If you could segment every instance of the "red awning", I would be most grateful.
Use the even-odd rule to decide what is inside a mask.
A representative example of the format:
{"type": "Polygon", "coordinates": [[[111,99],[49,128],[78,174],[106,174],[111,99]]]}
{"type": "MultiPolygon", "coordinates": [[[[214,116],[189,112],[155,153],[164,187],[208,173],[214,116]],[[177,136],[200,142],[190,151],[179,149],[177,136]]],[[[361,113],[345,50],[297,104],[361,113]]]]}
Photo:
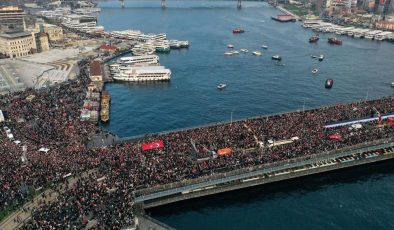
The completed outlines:
{"type": "Polygon", "coordinates": [[[164,142],[161,140],[157,140],[159,141],[149,142],[151,143],[146,143],[142,144],[142,150],[144,151],[153,149],[162,148],[164,147],[164,142]]]}
{"type": "Polygon", "coordinates": [[[329,135],[329,138],[332,140],[338,141],[342,140],[342,138],[340,134],[331,134],[333,135],[329,135]]]}
{"type": "Polygon", "coordinates": [[[392,117],[388,117],[387,120],[387,125],[394,125],[394,118],[392,117]]]}

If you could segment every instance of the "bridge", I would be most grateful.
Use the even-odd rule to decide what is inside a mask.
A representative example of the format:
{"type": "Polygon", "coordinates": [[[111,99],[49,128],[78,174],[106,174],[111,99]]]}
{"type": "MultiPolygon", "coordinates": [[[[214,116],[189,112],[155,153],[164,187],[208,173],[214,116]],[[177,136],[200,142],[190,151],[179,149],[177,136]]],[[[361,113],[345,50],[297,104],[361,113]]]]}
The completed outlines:
{"type": "Polygon", "coordinates": [[[145,189],[135,191],[135,202],[140,204],[145,208],[150,208],[184,200],[235,190],[243,188],[265,184],[309,175],[341,169],[380,161],[388,160],[394,158],[394,138],[366,143],[328,152],[318,154],[312,157],[306,157],[273,164],[268,164],[245,169],[240,169],[229,172],[189,180],[145,189]]]}
{"type": "MultiPolygon", "coordinates": [[[[165,9],[166,7],[167,9],[166,1],[167,0],[161,0],[161,8],[165,9]]],[[[237,8],[240,9],[242,8],[242,0],[237,0],[237,8]]],[[[125,0],[119,0],[121,4],[121,7],[124,8],[125,6],[125,0]]]]}

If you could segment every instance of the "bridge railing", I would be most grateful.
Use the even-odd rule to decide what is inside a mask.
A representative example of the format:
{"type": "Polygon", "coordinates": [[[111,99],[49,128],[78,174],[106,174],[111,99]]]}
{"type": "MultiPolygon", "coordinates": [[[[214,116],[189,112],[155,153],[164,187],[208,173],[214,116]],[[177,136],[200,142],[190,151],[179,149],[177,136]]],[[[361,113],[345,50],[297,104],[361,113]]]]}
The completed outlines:
{"type": "MultiPolygon", "coordinates": [[[[303,166],[306,164],[313,163],[320,158],[324,158],[328,157],[333,158],[364,152],[372,151],[377,149],[394,146],[394,137],[385,139],[369,142],[359,144],[342,148],[341,149],[324,152],[308,156],[305,156],[293,159],[271,163],[239,169],[233,170],[228,172],[213,174],[215,175],[203,176],[198,178],[185,180],[168,184],[156,186],[151,188],[141,189],[135,192],[136,197],[142,196],[140,197],[146,196],[153,193],[157,193],[168,190],[176,188],[183,188],[184,191],[185,186],[196,185],[200,185],[197,187],[201,187],[201,183],[209,181],[215,181],[216,184],[221,179],[239,175],[245,175],[253,172],[260,171],[256,174],[262,174],[261,170],[264,170],[264,173],[269,173],[286,169],[290,167],[298,167],[303,166]]],[[[248,176],[241,176],[245,178],[249,177],[254,175],[248,176]]]]}

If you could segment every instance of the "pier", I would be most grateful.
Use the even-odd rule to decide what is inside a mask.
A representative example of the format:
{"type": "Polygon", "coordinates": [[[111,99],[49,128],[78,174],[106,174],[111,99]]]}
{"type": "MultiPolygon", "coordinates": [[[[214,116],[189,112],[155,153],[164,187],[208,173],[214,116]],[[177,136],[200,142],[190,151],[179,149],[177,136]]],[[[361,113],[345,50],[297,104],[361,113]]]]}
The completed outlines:
{"type": "Polygon", "coordinates": [[[230,172],[200,178],[137,191],[135,194],[135,202],[141,204],[145,208],[151,208],[180,201],[230,191],[280,181],[326,172],[382,161],[389,160],[394,158],[394,138],[386,140],[366,143],[337,151],[333,151],[319,154],[311,158],[300,159],[293,161],[282,162],[272,165],[266,165],[250,168],[237,170],[230,172]]]}

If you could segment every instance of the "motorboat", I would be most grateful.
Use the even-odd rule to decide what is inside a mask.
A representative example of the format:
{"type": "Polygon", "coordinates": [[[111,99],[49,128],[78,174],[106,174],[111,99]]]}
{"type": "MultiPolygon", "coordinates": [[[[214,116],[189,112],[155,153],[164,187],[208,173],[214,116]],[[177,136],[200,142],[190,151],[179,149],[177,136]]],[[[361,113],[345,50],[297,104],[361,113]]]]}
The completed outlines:
{"type": "Polygon", "coordinates": [[[217,86],[218,89],[222,89],[226,88],[226,84],[222,83],[221,83],[218,85],[217,86]]]}
{"type": "Polygon", "coordinates": [[[232,54],[239,54],[239,51],[235,50],[230,52],[234,53],[232,54]]]}
{"type": "Polygon", "coordinates": [[[319,57],[315,55],[311,55],[311,58],[315,59],[319,57]]]}
{"type": "Polygon", "coordinates": [[[318,72],[318,68],[317,70],[316,68],[312,70],[312,73],[315,74],[318,72]]]}
{"type": "Polygon", "coordinates": [[[228,43],[227,48],[234,48],[234,45],[230,44],[229,45],[228,43]]]}
{"type": "Polygon", "coordinates": [[[245,31],[241,28],[235,28],[234,30],[233,28],[233,33],[236,33],[234,34],[239,33],[244,33],[245,31]]]}
{"type": "Polygon", "coordinates": [[[241,52],[246,53],[249,51],[246,49],[240,49],[241,52]]]}
{"type": "Polygon", "coordinates": [[[394,82],[392,82],[391,85],[391,87],[394,87],[394,82]]]}
{"type": "Polygon", "coordinates": [[[252,54],[256,56],[261,56],[262,54],[262,52],[258,51],[253,51],[253,53],[252,54]]]}
{"type": "Polygon", "coordinates": [[[333,85],[333,80],[331,79],[327,79],[325,82],[325,88],[327,89],[331,89],[333,85]]]}
{"type": "Polygon", "coordinates": [[[233,55],[233,52],[229,51],[230,52],[225,52],[224,55],[229,56],[233,55]]]}
{"type": "Polygon", "coordinates": [[[323,61],[324,60],[324,56],[325,55],[321,54],[318,59],[319,61],[323,61]]]}
{"type": "Polygon", "coordinates": [[[273,58],[271,59],[275,60],[279,60],[280,61],[281,60],[281,56],[279,55],[275,55],[271,57],[273,58]]]}
{"type": "Polygon", "coordinates": [[[261,48],[266,49],[268,49],[268,46],[264,45],[262,45],[261,48]]]}

